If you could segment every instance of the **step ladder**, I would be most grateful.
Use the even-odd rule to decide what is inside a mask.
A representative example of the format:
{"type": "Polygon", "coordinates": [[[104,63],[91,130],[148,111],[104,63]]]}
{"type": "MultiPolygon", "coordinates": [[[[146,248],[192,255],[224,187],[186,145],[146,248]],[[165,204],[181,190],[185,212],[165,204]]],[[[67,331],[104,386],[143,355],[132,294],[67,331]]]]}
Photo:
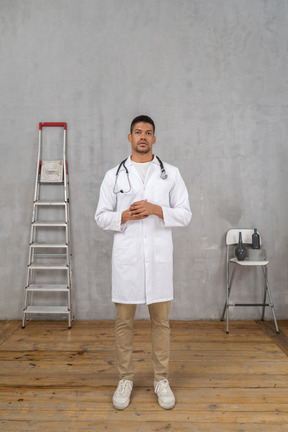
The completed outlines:
{"type": "Polygon", "coordinates": [[[50,318],[51,314],[62,316],[68,319],[68,328],[71,328],[72,314],[72,303],[71,299],[72,285],[72,274],[69,208],[69,188],[68,165],[66,156],[67,128],[67,123],[39,123],[39,130],[38,153],[34,197],[28,261],[22,324],[23,329],[25,325],[25,320],[31,319],[32,315],[45,315],[50,318]],[[42,160],[43,147],[42,140],[42,130],[47,127],[63,127],[64,132],[63,145],[63,160],[42,160]]]}

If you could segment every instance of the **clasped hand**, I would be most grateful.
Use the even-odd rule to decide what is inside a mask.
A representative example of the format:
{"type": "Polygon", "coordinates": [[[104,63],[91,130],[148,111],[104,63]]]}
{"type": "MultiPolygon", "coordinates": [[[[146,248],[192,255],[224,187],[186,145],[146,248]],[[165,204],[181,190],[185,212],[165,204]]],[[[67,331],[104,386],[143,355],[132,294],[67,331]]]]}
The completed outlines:
{"type": "Polygon", "coordinates": [[[163,215],[162,208],[159,206],[151,203],[146,200],[143,200],[132,203],[128,209],[122,213],[122,219],[121,223],[123,223],[129,220],[139,220],[144,219],[153,214],[163,219],[163,215]]]}

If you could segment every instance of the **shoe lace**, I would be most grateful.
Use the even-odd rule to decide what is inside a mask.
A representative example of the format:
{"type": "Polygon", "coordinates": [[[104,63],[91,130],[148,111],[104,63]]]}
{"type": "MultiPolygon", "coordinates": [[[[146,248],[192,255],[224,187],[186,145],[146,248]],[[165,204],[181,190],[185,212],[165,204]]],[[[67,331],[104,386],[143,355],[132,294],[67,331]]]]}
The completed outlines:
{"type": "Polygon", "coordinates": [[[155,391],[156,393],[160,392],[161,394],[165,394],[169,395],[172,394],[169,383],[167,379],[165,379],[158,382],[155,387],[155,391]]]}
{"type": "Polygon", "coordinates": [[[127,380],[120,380],[118,385],[118,389],[117,390],[119,394],[125,394],[129,392],[130,392],[131,387],[131,383],[127,380]]]}

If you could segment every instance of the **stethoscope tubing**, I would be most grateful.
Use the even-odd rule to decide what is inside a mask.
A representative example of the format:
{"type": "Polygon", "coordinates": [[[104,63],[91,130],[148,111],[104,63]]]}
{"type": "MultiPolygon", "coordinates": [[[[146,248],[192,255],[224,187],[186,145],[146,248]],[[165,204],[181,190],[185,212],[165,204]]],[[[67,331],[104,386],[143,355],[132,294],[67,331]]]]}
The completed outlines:
{"type": "MultiPolygon", "coordinates": [[[[116,173],[114,187],[113,186],[113,191],[115,194],[122,193],[129,193],[132,189],[132,188],[129,176],[129,172],[125,164],[128,158],[127,158],[123,160],[119,165],[116,173]],[[123,191],[122,189],[118,191],[115,190],[116,188],[119,173],[122,166],[125,169],[129,186],[129,190],[127,191],[123,191]]],[[[157,155],[156,157],[160,165],[160,168],[161,172],[160,176],[164,181],[168,176],[165,170],[163,163],[159,157],[157,155]]]]}

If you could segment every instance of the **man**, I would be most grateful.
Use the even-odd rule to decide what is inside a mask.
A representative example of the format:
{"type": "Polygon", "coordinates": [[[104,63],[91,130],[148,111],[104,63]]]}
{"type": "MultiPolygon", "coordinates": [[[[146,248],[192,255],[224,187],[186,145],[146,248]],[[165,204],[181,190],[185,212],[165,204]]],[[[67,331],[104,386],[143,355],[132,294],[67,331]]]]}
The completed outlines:
{"type": "Polygon", "coordinates": [[[95,215],[96,222],[102,229],[115,231],[112,258],[112,299],[116,307],[115,337],[117,365],[120,381],[113,397],[114,408],[121,410],[128,406],[133,385],[133,365],[132,361],[133,343],[133,324],[137,304],[148,304],[151,322],[152,344],[152,361],[154,372],[154,387],[160,406],[165,409],[172,409],[175,404],[175,398],[168,381],[168,372],[170,349],[170,330],[168,317],[173,296],[173,251],[171,227],[185,226],[190,222],[191,212],[186,187],[177,168],[162,161],[153,155],[152,149],[156,141],[154,121],[149,116],[138,116],[132,121],[128,140],[131,144],[132,154],[118,166],[107,172],[101,186],[99,202],[95,215]]]}

